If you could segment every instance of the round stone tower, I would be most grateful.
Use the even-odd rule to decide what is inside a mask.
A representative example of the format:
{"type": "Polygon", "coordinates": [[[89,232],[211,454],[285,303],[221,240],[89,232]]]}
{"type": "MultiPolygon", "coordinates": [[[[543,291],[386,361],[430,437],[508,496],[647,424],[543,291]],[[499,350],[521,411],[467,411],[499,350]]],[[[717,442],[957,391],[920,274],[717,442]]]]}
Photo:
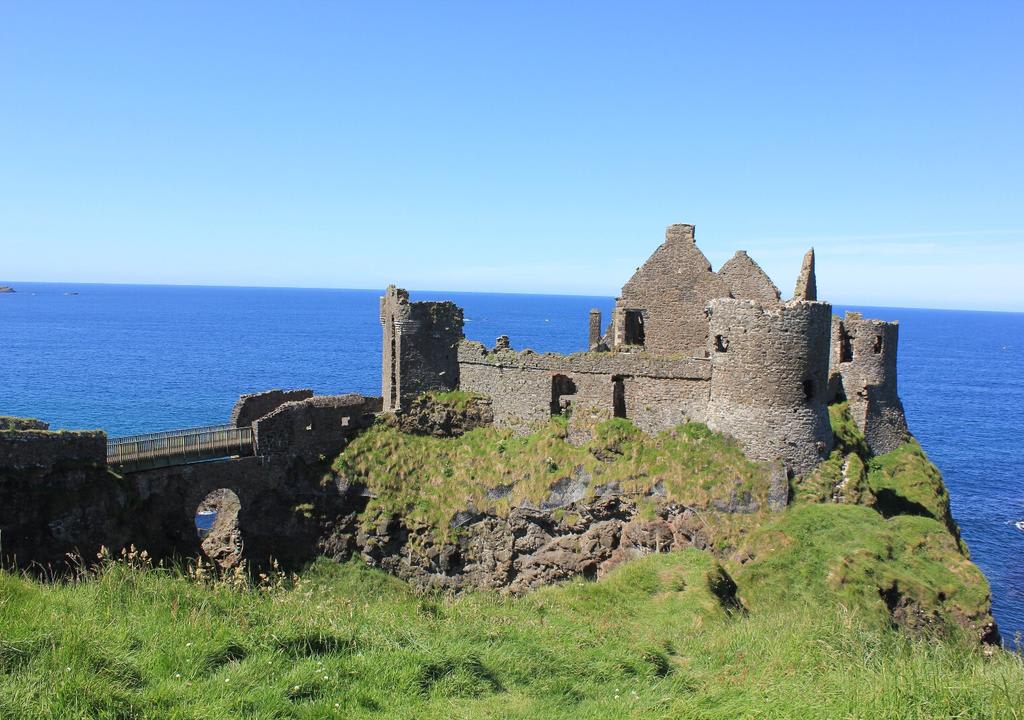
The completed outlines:
{"type": "Polygon", "coordinates": [[[717,299],[709,303],[709,351],[712,367],[707,423],[711,428],[735,437],[750,457],[760,460],[782,460],[794,474],[807,473],[828,455],[832,446],[832,434],[827,407],[827,388],[831,331],[831,305],[823,302],[794,301],[771,307],[749,300],[717,299]]]}

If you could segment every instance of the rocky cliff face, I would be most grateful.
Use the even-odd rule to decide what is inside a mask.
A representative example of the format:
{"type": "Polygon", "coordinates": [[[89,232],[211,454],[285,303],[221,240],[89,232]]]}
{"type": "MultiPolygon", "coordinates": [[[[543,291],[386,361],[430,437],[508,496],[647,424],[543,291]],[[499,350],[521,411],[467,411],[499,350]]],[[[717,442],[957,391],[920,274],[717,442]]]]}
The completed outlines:
{"type": "Polygon", "coordinates": [[[347,549],[358,554],[370,565],[380,567],[425,590],[494,589],[517,593],[578,576],[598,579],[619,563],[645,555],[688,547],[713,548],[717,531],[696,511],[669,503],[661,506],[651,519],[639,516],[637,503],[621,495],[611,494],[590,502],[578,502],[556,510],[521,506],[502,516],[486,513],[465,513],[454,520],[459,524],[454,539],[439,542],[429,527],[410,527],[399,517],[383,518],[372,526],[354,528],[347,549]]]}

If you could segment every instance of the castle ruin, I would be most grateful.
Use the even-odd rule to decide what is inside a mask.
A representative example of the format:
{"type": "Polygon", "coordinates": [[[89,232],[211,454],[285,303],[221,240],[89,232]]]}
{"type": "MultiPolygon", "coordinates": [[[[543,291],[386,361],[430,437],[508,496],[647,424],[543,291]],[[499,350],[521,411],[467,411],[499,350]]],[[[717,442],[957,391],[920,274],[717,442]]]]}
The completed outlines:
{"type": "MultiPolygon", "coordinates": [[[[382,334],[382,397],[316,396],[310,389],[274,390],[240,397],[226,425],[110,439],[101,431],[51,432],[45,422],[0,417],[0,564],[61,570],[106,548],[141,547],[156,559],[194,556],[208,548],[195,529],[196,512],[220,501],[235,527],[215,525],[210,532],[227,543],[207,554],[212,560],[301,563],[323,554],[340,560],[357,552],[367,561],[432,588],[509,587],[517,591],[556,579],[593,571],[622,547],[626,553],[701,542],[699,532],[679,529],[698,516],[681,507],[666,512],[659,534],[650,534],[631,499],[611,490],[581,504],[582,496],[565,496],[560,486],[583,488],[588,481],[574,475],[557,480],[548,506],[515,508],[508,518],[492,517],[470,506],[456,515],[474,518],[461,539],[414,560],[407,550],[415,534],[396,516],[367,530],[360,519],[371,490],[331,469],[330,461],[384,412],[404,431],[447,437],[490,423],[526,433],[555,416],[568,416],[567,441],[579,443],[595,421],[618,416],[651,434],[692,421],[733,437],[751,459],[768,462],[766,508],[779,511],[788,504],[788,475],[807,474],[829,455],[834,440],[827,405],[845,399],[873,454],[889,453],[909,436],[897,388],[898,324],[862,318],[857,312],[834,318],[830,304],[817,300],[813,250],[805,255],[793,298],[787,301],[754,260],[741,250],[716,272],[696,245],[692,225],[672,225],[660,247],[624,286],[606,325],[596,309],[587,318],[587,350],[569,355],[515,350],[506,335],[489,348],[465,338],[463,310],[451,302],[411,302],[407,292],[390,285],[379,303],[382,334]],[[443,409],[429,393],[462,390],[478,396],[461,414],[443,409]],[[558,523],[550,513],[572,504],[590,519],[572,528],[548,532],[558,523]],[[519,545],[521,533],[538,542],[519,545]]],[[[755,513],[758,503],[735,496],[714,512],[755,513]]]]}
{"type": "Polygon", "coordinates": [[[695,243],[694,225],[669,225],[664,242],[623,287],[606,328],[598,310],[590,311],[587,351],[570,355],[513,350],[503,335],[492,349],[463,337],[463,312],[451,303],[411,303],[407,292],[391,286],[381,301],[383,332],[383,392],[385,409],[399,410],[425,391],[457,389],[479,394],[490,400],[495,424],[524,431],[554,415],[572,412],[628,418],[649,434],[687,422],[701,422],[736,439],[752,459],[783,462],[793,475],[809,472],[831,452],[833,437],[826,406],[837,399],[848,398],[854,419],[876,455],[890,451],[907,437],[907,424],[897,392],[896,363],[898,324],[848,315],[833,318],[831,304],[817,300],[814,249],[805,255],[792,300],[784,301],[778,288],[751,257],[741,250],[716,272],[695,243]]]}

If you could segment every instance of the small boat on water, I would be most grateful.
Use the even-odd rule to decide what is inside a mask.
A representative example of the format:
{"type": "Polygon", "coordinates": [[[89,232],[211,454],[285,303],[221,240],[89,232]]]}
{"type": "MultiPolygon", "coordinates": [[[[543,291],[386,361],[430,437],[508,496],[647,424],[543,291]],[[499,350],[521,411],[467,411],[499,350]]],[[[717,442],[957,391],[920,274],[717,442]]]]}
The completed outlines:
{"type": "Polygon", "coordinates": [[[1019,530],[1024,531],[1024,520],[1015,523],[1015,527],[1019,530]]]}

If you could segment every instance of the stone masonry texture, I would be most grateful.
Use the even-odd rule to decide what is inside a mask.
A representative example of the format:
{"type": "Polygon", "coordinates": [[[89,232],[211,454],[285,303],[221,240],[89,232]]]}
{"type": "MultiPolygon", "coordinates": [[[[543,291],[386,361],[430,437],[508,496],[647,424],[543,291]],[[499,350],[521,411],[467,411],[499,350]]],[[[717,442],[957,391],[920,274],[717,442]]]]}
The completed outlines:
{"type": "Polygon", "coordinates": [[[631,310],[642,311],[646,350],[656,353],[677,354],[689,357],[706,357],[707,320],[704,314],[705,306],[711,299],[730,296],[730,289],[726,280],[714,273],[707,259],[695,244],[693,225],[677,224],[667,228],[665,241],[623,287],[616,308],[614,344],[619,345],[627,344],[629,340],[625,333],[625,313],[631,310]]]}
{"type": "Polygon", "coordinates": [[[236,403],[230,417],[229,424],[238,427],[248,427],[256,420],[268,414],[287,402],[304,400],[313,397],[314,393],[312,389],[306,389],[286,390],[275,389],[253,394],[242,395],[236,403]]]}
{"type": "Polygon", "coordinates": [[[767,308],[752,301],[717,299],[710,304],[710,342],[712,354],[712,376],[707,426],[736,438],[752,458],[760,460],[783,460],[795,474],[808,472],[827,456],[832,446],[832,433],[827,410],[827,399],[831,306],[826,303],[790,302],[776,308],[767,308]]]}
{"type": "Polygon", "coordinates": [[[451,302],[410,302],[407,291],[390,286],[380,301],[380,315],[383,331],[382,366],[382,394],[384,410],[398,410],[423,392],[452,390],[458,387],[457,347],[463,336],[463,310],[451,302]]]}
{"type": "Polygon", "coordinates": [[[779,303],[780,293],[776,286],[756,262],[744,251],[739,251],[720,268],[717,274],[727,282],[732,298],[760,301],[766,305],[775,305],[779,303]]]}

